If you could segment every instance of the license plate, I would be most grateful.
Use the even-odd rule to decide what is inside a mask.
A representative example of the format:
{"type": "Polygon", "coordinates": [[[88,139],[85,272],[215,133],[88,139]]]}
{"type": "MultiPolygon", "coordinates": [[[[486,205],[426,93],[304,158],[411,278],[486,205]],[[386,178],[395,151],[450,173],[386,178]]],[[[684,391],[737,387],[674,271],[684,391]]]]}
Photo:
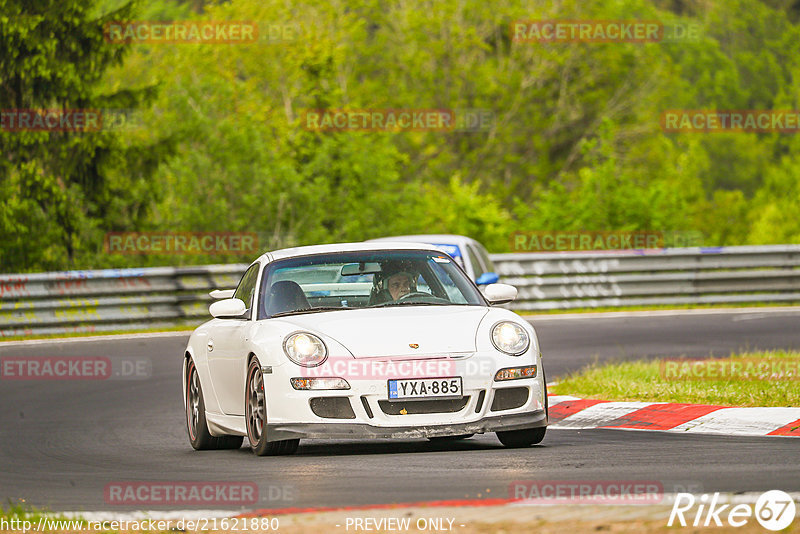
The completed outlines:
{"type": "Polygon", "coordinates": [[[396,379],[388,380],[389,400],[420,400],[434,398],[462,398],[462,381],[461,377],[449,377],[447,378],[405,379],[396,379]]]}

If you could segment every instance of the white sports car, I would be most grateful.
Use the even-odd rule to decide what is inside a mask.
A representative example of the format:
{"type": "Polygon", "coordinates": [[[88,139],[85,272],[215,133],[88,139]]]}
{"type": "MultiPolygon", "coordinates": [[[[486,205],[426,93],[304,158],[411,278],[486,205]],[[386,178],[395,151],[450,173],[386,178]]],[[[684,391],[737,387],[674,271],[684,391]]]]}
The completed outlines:
{"type": "Polygon", "coordinates": [[[236,289],[212,291],[211,320],[194,330],[185,350],[182,381],[189,438],[194,449],[239,449],[245,435],[256,455],[292,454],[302,438],[344,439],[391,438],[463,439],[477,433],[494,432],[506,447],[525,447],[543,440],[548,422],[546,383],[537,337],[532,326],[511,311],[491,305],[510,302],[517,296],[515,287],[491,283],[482,294],[456,262],[436,246],[378,242],[311,246],[281,250],[262,255],[246,271],[236,289]]]}

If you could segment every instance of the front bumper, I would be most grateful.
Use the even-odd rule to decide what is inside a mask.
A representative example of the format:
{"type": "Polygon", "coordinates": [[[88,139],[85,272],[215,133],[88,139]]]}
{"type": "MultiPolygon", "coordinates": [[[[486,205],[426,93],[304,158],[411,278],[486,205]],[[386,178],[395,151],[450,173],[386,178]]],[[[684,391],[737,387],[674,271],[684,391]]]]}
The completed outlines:
{"type": "Polygon", "coordinates": [[[376,426],[364,423],[275,423],[267,425],[267,433],[270,441],[302,438],[319,439],[399,438],[409,439],[504,431],[520,430],[547,426],[547,415],[544,409],[530,412],[488,417],[472,422],[464,423],[451,423],[439,425],[401,426],[376,426]]]}
{"type": "Polygon", "coordinates": [[[505,356],[489,352],[451,360],[443,359],[387,360],[395,363],[397,372],[377,368],[378,364],[363,364],[369,372],[362,371],[361,365],[339,369],[329,364],[314,372],[317,376],[340,377],[348,381],[350,390],[294,390],[289,383],[291,378],[313,374],[292,364],[273,366],[264,371],[265,390],[267,394],[267,440],[272,441],[291,439],[364,439],[375,438],[410,439],[526,429],[547,426],[545,387],[543,376],[504,381],[494,381],[498,369],[528,365],[542,365],[540,356],[533,352],[520,357],[505,356]],[[387,380],[425,377],[461,377],[463,398],[448,400],[390,400],[387,380]],[[421,363],[422,369],[401,367],[404,361],[421,363]]]}

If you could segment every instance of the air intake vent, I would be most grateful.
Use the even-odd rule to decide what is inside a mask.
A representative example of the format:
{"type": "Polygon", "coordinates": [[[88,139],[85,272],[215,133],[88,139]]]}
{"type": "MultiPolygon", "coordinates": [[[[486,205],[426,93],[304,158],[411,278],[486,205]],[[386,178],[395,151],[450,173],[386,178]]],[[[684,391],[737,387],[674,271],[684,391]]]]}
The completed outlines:
{"type": "Polygon", "coordinates": [[[461,411],[467,404],[470,397],[465,397],[458,399],[417,401],[405,402],[391,402],[384,400],[378,401],[380,407],[383,412],[388,415],[400,415],[403,410],[406,412],[401,415],[411,414],[451,413],[461,411]]]}
{"type": "Polygon", "coordinates": [[[491,411],[497,411],[508,410],[521,407],[527,402],[529,395],[529,389],[526,387],[516,387],[512,388],[507,388],[497,389],[495,392],[493,401],[491,407],[491,411]]]}
{"type": "Polygon", "coordinates": [[[355,414],[353,410],[348,397],[317,397],[310,399],[310,406],[314,414],[321,418],[338,419],[355,419],[355,414]]]}
{"type": "Polygon", "coordinates": [[[475,410],[475,413],[479,413],[481,411],[483,403],[485,399],[486,392],[485,390],[481,390],[478,397],[475,410]]]}
{"type": "Polygon", "coordinates": [[[366,396],[361,396],[360,398],[363,406],[367,414],[368,418],[373,419],[374,415],[369,404],[367,399],[366,396]]]}

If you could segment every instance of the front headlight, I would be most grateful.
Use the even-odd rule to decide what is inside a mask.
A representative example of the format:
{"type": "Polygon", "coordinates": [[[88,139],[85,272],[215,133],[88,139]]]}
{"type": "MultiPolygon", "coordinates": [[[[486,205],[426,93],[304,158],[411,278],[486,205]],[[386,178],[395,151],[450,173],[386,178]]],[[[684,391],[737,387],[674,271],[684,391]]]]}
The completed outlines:
{"type": "Polygon", "coordinates": [[[327,349],[324,343],[320,338],[313,334],[305,332],[297,332],[288,336],[283,343],[283,348],[285,353],[290,360],[299,365],[305,367],[315,367],[320,365],[327,359],[327,349]]]}
{"type": "Polygon", "coordinates": [[[496,324],[492,329],[491,336],[494,346],[500,351],[513,356],[517,356],[522,354],[527,351],[530,343],[530,337],[523,327],[516,323],[508,321],[503,321],[496,324]]]}

